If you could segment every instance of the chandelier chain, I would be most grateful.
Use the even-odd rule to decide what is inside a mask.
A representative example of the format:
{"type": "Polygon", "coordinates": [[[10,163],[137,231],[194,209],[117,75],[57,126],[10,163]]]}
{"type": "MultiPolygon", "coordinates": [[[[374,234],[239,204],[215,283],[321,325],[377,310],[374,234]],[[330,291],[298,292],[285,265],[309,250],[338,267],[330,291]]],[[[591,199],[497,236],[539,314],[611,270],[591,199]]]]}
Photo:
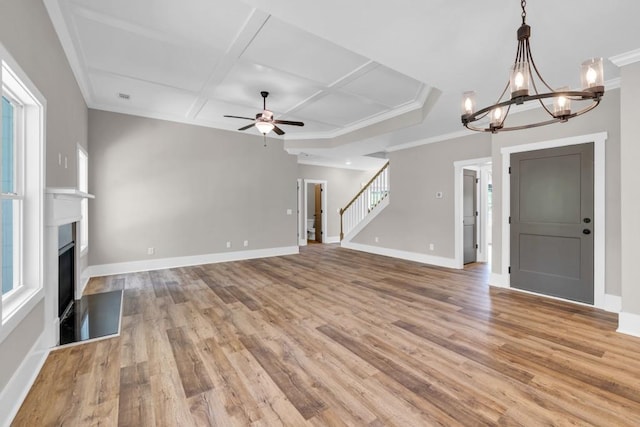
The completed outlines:
{"type": "Polygon", "coordinates": [[[521,2],[522,12],[521,17],[522,15],[522,22],[523,26],[525,24],[526,14],[526,9],[525,11],[526,5],[526,0],[522,0],[521,2]]]}

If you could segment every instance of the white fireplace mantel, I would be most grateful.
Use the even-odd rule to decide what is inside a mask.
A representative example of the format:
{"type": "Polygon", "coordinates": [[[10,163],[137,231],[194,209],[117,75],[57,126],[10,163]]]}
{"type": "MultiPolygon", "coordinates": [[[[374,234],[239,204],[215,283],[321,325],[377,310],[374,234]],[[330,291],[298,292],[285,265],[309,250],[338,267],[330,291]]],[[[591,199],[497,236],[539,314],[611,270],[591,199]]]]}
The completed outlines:
{"type": "Polygon", "coordinates": [[[45,192],[46,204],[46,215],[45,226],[55,227],[79,221],[81,218],[81,200],[86,198],[91,199],[95,198],[94,195],[80,191],[74,188],[47,188],[45,192]]]}

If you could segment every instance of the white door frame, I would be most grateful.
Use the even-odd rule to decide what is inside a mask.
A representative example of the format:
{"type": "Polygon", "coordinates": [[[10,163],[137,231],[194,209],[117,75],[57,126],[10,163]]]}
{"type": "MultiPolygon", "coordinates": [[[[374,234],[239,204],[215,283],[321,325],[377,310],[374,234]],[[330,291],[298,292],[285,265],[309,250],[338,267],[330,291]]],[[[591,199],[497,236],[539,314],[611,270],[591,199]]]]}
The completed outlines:
{"type": "Polygon", "coordinates": [[[308,223],[307,225],[308,215],[307,209],[308,203],[308,184],[320,184],[322,189],[321,202],[322,206],[321,209],[322,211],[321,216],[322,232],[320,238],[322,243],[327,243],[327,197],[328,189],[327,187],[328,181],[324,180],[308,179],[304,179],[304,215],[303,222],[304,226],[303,235],[300,240],[304,239],[304,245],[307,245],[307,235],[308,223]]]}
{"type": "Polygon", "coordinates": [[[594,218],[593,222],[594,238],[594,306],[605,310],[605,202],[605,142],[608,137],[608,132],[597,133],[513,146],[501,148],[502,162],[502,251],[501,255],[502,263],[500,277],[494,273],[490,282],[493,286],[510,287],[510,277],[508,271],[510,263],[510,225],[508,220],[510,215],[510,182],[509,171],[511,154],[516,153],[588,143],[594,142],[594,218]]]}
{"type": "Polygon", "coordinates": [[[304,213],[304,209],[302,205],[304,198],[303,181],[299,178],[297,181],[297,234],[298,246],[303,246],[307,244],[305,225],[305,220],[303,219],[304,213]]]}
{"type": "MultiPolygon", "coordinates": [[[[492,161],[492,157],[484,157],[475,159],[463,160],[454,162],[454,262],[455,268],[462,269],[463,267],[463,199],[463,168],[472,166],[480,171],[486,170],[486,166],[490,165],[492,161]]],[[[480,239],[478,240],[479,244],[477,260],[481,262],[487,262],[486,255],[488,248],[486,236],[486,195],[484,191],[480,191],[478,200],[480,207],[479,212],[478,227],[480,239]],[[481,236],[485,236],[484,240],[481,236]]],[[[486,174],[478,173],[479,184],[481,189],[485,186],[483,181],[486,179],[486,174]]]]}

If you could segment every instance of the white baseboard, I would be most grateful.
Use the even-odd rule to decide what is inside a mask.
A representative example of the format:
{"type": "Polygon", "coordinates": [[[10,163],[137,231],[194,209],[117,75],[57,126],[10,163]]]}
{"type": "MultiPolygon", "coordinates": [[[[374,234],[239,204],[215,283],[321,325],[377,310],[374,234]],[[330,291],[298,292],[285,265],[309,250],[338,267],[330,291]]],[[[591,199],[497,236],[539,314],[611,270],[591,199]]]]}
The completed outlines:
{"type": "Polygon", "coordinates": [[[335,243],[339,243],[340,241],[340,237],[338,236],[332,236],[326,238],[324,243],[331,244],[335,243]]]}
{"type": "Polygon", "coordinates": [[[640,337],[640,315],[632,313],[620,312],[619,317],[619,323],[618,327],[617,332],[637,337],[640,337]]]}
{"type": "Polygon", "coordinates": [[[45,344],[45,334],[42,333],[10,380],[5,387],[0,393],[0,426],[4,427],[8,427],[17,413],[38,375],[50,351],[45,344]]]}
{"type": "Polygon", "coordinates": [[[118,263],[96,265],[90,266],[86,270],[89,277],[95,277],[129,273],[198,265],[270,257],[298,254],[299,250],[298,246],[293,246],[289,247],[285,247],[239,251],[218,253],[190,256],[147,260],[118,263]]]}
{"type": "Polygon", "coordinates": [[[510,286],[510,280],[509,275],[500,274],[496,273],[491,273],[490,276],[489,281],[489,285],[491,286],[505,288],[509,288],[510,286]]]}
{"type": "Polygon", "coordinates": [[[605,294],[604,302],[604,306],[602,308],[606,311],[616,313],[620,313],[622,310],[622,298],[623,297],[609,294],[605,294]]]}
{"type": "Polygon", "coordinates": [[[425,254],[373,246],[361,244],[343,240],[340,245],[345,248],[364,252],[387,256],[432,265],[455,269],[456,265],[455,260],[451,258],[432,256],[425,254]]]}

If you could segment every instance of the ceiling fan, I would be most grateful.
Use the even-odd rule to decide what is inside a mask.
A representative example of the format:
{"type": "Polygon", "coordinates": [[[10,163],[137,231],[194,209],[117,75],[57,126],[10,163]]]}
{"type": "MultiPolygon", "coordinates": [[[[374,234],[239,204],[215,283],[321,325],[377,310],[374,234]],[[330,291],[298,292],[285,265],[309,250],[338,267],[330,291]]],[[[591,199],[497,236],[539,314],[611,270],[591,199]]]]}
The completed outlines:
{"type": "Polygon", "coordinates": [[[285,125],[304,126],[304,122],[283,120],[273,120],[273,112],[266,109],[266,99],[269,94],[267,91],[262,91],[261,95],[263,98],[263,112],[256,114],[255,118],[244,117],[240,116],[224,115],[224,117],[244,119],[253,121],[254,123],[240,128],[237,130],[242,131],[248,129],[255,125],[259,132],[266,136],[272,129],[277,135],[283,135],[286,133],[276,125],[285,125]]]}

